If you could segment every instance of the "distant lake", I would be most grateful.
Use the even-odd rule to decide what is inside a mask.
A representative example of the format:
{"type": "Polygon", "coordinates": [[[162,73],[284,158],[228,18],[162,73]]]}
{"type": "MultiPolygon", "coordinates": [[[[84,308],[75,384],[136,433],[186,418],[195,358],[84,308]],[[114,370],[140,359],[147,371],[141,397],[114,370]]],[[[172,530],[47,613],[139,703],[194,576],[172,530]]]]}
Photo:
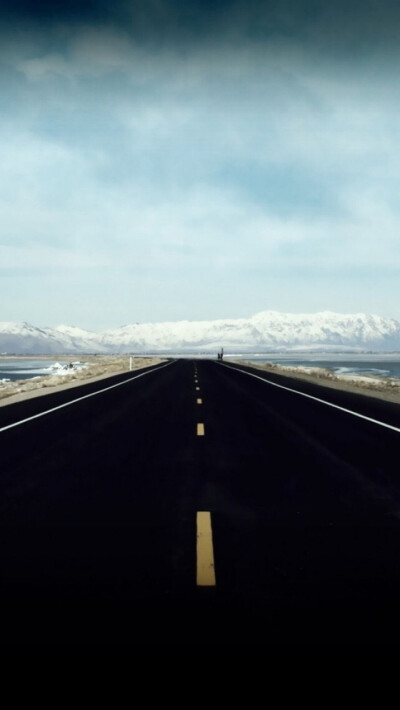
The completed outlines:
{"type": "Polygon", "coordinates": [[[37,376],[50,374],[49,368],[55,364],[56,360],[46,359],[36,359],[4,358],[0,358],[0,381],[5,379],[13,381],[21,379],[29,379],[37,376]]]}
{"type": "MultiPolygon", "coordinates": [[[[287,366],[319,367],[328,369],[337,374],[361,374],[400,378],[400,353],[367,353],[363,354],[339,353],[250,353],[234,354],[226,353],[225,358],[235,360],[244,360],[252,362],[270,362],[287,366]]],[[[0,380],[11,380],[28,379],[39,376],[49,375],[56,361],[52,359],[0,357],[0,380]]],[[[190,357],[213,357],[213,355],[200,354],[192,353],[190,357]]],[[[175,357],[181,357],[177,353],[175,357]]]]}
{"type": "Polygon", "coordinates": [[[337,374],[354,374],[371,375],[400,378],[400,353],[351,354],[347,353],[286,353],[254,354],[250,353],[239,355],[226,355],[231,359],[241,359],[253,362],[269,362],[288,366],[319,367],[328,369],[337,374]]]}

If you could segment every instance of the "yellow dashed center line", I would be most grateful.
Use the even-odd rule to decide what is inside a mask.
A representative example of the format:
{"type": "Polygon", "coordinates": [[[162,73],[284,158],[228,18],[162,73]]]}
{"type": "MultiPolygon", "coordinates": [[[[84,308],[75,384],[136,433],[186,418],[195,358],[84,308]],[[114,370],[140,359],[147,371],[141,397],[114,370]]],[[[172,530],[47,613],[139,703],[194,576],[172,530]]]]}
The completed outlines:
{"type": "Polygon", "coordinates": [[[200,436],[204,436],[205,434],[204,423],[198,423],[197,426],[197,435],[200,436]]]}
{"type": "Polygon", "coordinates": [[[197,512],[197,586],[216,586],[214,559],[211,519],[210,512],[197,512]]]}
{"type": "Polygon", "coordinates": [[[198,405],[202,404],[202,399],[200,398],[197,399],[197,403],[198,405]]]}

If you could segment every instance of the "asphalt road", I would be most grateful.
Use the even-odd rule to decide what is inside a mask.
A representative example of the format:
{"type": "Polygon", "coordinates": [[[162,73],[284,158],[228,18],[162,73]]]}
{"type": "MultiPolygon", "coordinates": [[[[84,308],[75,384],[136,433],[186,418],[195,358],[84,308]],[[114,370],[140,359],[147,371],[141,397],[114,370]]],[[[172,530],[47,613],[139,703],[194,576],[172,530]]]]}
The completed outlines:
{"type": "Polygon", "coordinates": [[[378,649],[395,647],[400,637],[400,409],[397,405],[214,361],[178,360],[145,371],[128,373],[89,385],[0,408],[0,562],[1,644],[6,645],[122,645],[132,648],[253,648],[271,651],[378,649]],[[212,531],[199,531],[197,513],[208,512],[212,531]],[[215,585],[201,578],[201,564],[215,573],[215,585]]]}

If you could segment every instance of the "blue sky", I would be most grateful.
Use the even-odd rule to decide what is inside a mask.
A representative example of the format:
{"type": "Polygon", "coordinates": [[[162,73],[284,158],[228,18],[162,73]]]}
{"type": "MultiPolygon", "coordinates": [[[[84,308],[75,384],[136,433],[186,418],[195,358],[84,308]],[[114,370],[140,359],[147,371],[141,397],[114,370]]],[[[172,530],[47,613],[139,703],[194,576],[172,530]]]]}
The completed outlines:
{"type": "Polygon", "coordinates": [[[367,312],[400,318],[399,279],[400,249],[399,176],[400,99],[398,35],[400,12],[391,0],[341,3],[280,1],[200,2],[71,2],[68,6],[16,0],[0,4],[0,130],[1,152],[0,195],[0,320],[26,320],[38,325],[68,324],[98,330],[133,322],[249,316],[261,310],[367,312]]]}

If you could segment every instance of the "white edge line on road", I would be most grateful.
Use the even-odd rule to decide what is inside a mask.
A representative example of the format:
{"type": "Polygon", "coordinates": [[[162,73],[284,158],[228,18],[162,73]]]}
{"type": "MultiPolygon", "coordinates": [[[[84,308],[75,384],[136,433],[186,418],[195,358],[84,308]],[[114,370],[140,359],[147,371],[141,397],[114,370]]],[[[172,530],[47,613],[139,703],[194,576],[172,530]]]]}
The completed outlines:
{"type": "Polygon", "coordinates": [[[7,430],[43,416],[81,401],[88,398],[92,397],[112,389],[123,385],[131,381],[156,371],[172,364],[177,361],[173,361],[151,370],[141,373],[121,382],[75,399],[53,408],[44,411],[9,425],[0,428],[0,433],[7,430]]]}
{"type": "Polygon", "coordinates": [[[267,379],[241,369],[230,366],[225,363],[220,363],[225,367],[253,377],[271,385],[279,388],[302,396],[326,405],[352,415],[365,420],[400,433],[400,428],[388,424],[348,409],[297,390],[278,384],[267,379]]]}

